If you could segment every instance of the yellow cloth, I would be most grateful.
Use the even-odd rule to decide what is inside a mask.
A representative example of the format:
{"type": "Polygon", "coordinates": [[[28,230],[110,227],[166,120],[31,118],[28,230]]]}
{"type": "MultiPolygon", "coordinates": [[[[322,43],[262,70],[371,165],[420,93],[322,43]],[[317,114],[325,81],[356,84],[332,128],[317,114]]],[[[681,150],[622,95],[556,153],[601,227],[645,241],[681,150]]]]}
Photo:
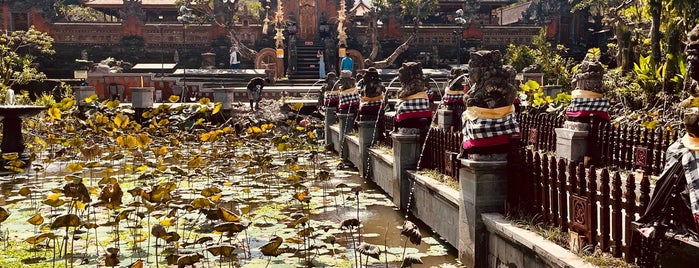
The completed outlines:
{"type": "Polygon", "coordinates": [[[460,94],[464,94],[464,92],[460,90],[448,90],[444,93],[447,94],[456,95],[460,94]]]}
{"type": "Polygon", "coordinates": [[[340,93],[340,91],[336,91],[332,90],[334,91],[328,91],[327,94],[334,95],[339,95],[340,93]]]}
{"type": "Polygon", "coordinates": [[[693,151],[699,151],[699,138],[691,136],[690,134],[685,134],[681,139],[682,144],[687,148],[693,151]]]}
{"type": "Polygon", "coordinates": [[[380,96],[370,97],[362,97],[361,100],[363,102],[378,101],[382,100],[384,96],[382,95],[378,95],[380,96]]]}
{"type": "Polygon", "coordinates": [[[463,120],[488,119],[496,119],[501,118],[510,114],[514,112],[514,105],[509,105],[511,106],[507,106],[490,109],[472,106],[467,108],[462,117],[463,120]]]}
{"type": "Polygon", "coordinates": [[[422,91],[417,93],[400,99],[402,101],[414,99],[427,99],[428,97],[426,92],[424,91],[422,91]]]}
{"type": "Polygon", "coordinates": [[[572,98],[599,98],[603,97],[603,94],[586,90],[584,90],[576,89],[571,92],[572,98]]]}
{"type": "Polygon", "coordinates": [[[340,94],[343,95],[355,93],[357,92],[357,88],[356,87],[352,87],[354,88],[351,88],[344,90],[341,91],[340,94]]]}

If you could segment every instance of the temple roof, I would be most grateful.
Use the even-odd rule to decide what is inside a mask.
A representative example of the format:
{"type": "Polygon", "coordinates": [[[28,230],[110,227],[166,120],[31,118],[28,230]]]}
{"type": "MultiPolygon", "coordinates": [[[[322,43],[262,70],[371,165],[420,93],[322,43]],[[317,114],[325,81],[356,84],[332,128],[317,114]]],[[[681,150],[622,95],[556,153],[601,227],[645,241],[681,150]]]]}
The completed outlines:
{"type": "Polygon", "coordinates": [[[363,0],[359,0],[359,2],[350,10],[350,14],[353,14],[353,16],[358,17],[362,17],[371,10],[369,6],[363,2],[365,1],[363,0]]]}
{"type": "Polygon", "coordinates": [[[501,25],[507,25],[514,24],[520,22],[523,18],[526,11],[533,5],[533,1],[528,1],[530,2],[519,3],[511,6],[499,8],[497,9],[497,13],[500,18],[499,23],[501,25]]]}

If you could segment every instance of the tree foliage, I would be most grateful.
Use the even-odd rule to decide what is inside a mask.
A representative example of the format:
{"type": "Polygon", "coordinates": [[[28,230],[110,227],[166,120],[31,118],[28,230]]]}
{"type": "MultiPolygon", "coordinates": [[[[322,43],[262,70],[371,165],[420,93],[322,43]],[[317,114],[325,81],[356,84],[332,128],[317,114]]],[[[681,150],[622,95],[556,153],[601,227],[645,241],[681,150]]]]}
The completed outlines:
{"type": "Polygon", "coordinates": [[[53,39],[46,33],[37,30],[32,26],[26,31],[14,31],[10,32],[4,31],[0,36],[0,87],[10,88],[13,84],[26,84],[32,80],[42,79],[46,76],[37,70],[36,66],[33,64],[37,54],[44,54],[51,55],[55,53],[52,47],[53,39]]]}

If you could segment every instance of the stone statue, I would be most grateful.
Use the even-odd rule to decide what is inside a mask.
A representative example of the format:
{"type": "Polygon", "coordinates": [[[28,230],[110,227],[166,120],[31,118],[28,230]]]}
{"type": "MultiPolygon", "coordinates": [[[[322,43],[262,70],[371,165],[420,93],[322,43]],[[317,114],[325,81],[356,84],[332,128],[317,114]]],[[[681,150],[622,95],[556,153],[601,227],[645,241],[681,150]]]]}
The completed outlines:
{"type": "Polygon", "coordinates": [[[395,127],[400,131],[403,129],[420,129],[422,134],[426,134],[426,130],[430,126],[432,114],[430,107],[430,101],[426,92],[427,85],[426,80],[423,74],[421,64],[417,62],[405,62],[399,70],[399,77],[401,85],[401,89],[397,93],[397,97],[399,101],[396,105],[395,127]]]}
{"type": "Polygon", "coordinates": [[[335,83],[335,91],[339,91],[339,97],[338,112],[344,114],[352,113],[356,112],[359,106],[359,102],[361,97],[358,91],[355,80],[352,76],[352,71],[344,70],[341,73],[340,79],[335,83]]]}
{"type": "Polygon", "coordinates": [[[470,159],[493,159],[504,160],[509,149],[511,138],[520,134],[519,126],[516,120],[514,104],[517,88],[514,84],[516,72],[511,66],[503,66],[500,51],[478,51],[470,54],[469,71],[469,79],[473,87],[465,94],[464,99],[466,110],[462,115],[463,127],[463,145],[464,151],[470,159]]]}
{"type": "Polygon", "coordinates": [[[468,90],[468,81],[466,80],[468,77],[464,69],[456,68],[451,69],[450,73],[447,77],[448,79],[447,84],[447,88],[445,88],[445,92],[442,98],[442,102],[446,107],[447,109],[452,110],[457,106],[463,106],[464,104],[463,100],[465,92],[468,90]]]}
{"type": "Polygon", "coordinates": [[[611,119],[607,112],[610,106],[609,102],[604,96],[606,89],[603,84],[604,68],[600,62],[594,59],[586,59],[582,62],[578,71],[573,78],[572,85],[573,89],[571,102],[566,110],[567,121],[565,127],[575,129],[586,130],[591,118],[607,121],[611,119]],[[573,122],[580,122],[584,124],[571,123],[573,122]]]}
{"type": "Polygon", "coordinates": [[[323,96],[323,102],[322,102],[325,107],[337,107],[339,102],[339,91],[334,90],[334,87],[337,81],[337,75],[333,72],[329,72],[326,77],[324,85],[322,86],[323,96]]]}
{"type": "Polygon", "coordinates": [[[380,112],[385,106],[386,101],[384,97],[385,88],[382,83],[381,79],[376,68],[370,66],[364,74],[362,79],[363,89],[358,112],[359,118],[360,121],[373,120],[377,120],[380,112]]]}
{"type": "MultiPolygon", "coordinates": [[[[672,230],[673,235],[691,235],[695,240],[699,240],[699,97],[699,93],[696,84],[699,78],[699,24],[689,32],[686,50],[688,65],[687,79],[693,80],[689,89],[690,97],[681,103],[679,107],[683,110],[682,121],[687,133],[679,140],[670,145],[666,152],[666,162],[662,173],[657,181],[650,201],[645,211],[637,221],[641,226],[638,231],[648,239],[641,239],[640,245],[635,242],[633,247],[639,247],[650,252],[658,252],[660,241],[666,238],[665,234],[666,230],[672,230]]],[[[643,267],[654,267],[656,254],[642,254],[639,264],[643,267]]]]}

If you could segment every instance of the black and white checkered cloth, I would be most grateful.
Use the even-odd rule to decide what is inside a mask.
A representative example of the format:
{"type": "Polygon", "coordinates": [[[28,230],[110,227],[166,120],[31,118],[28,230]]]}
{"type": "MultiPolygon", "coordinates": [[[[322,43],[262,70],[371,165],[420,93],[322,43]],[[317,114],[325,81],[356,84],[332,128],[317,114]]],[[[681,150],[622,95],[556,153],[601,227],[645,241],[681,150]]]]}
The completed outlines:
{"type": "Polygon", "coordinates": [[[690,200],[692,213],[694,215],[699,214],[699,152],[691,150],[685,146],[679,139],[668,148],[666,154],[666,162],[663,175],[670,170],[672,166],[679,162],[680,162],[683,168],[690,200]]]}
{"type": "Polygon", "coordinates": [[[520,132],[516,117],[514,113],[511,113],[501,118],[495,119],[485,119],[465,120],[462,132],[464,135],[463,140],[470,140],[495,137],[503,135],[516,133],[520,132]]]}
{"type": "Polygon", "coordinates": [[[339,97],[339,103],[338,108],[342,109],[347,108],[353,106],[358,106],[361,98],[360,94],[355,90],[356,91],[347,94],[343,94],[341,93],[339,97]]]}
{"type": "Polygon", "coordinates": [[[429,99],[423,98],[418,98],[414,99],[411,99],[399,102],[396,106],[396,115],[403,113],[418,112],[428,110],[430,110],[430,103],[429,99]]]}
{"type": "Polygon", "coordinates": [[[383,100],[373,100],[375,101],[361,102],[360,103],[360,111],[362,108],[375,107],[383,107],[384,105],[384,104],[383,100]]]}
{"type": "Polygon", "coordinates": [[[570,112],[583,111],[593,111],[606,112],[610,109],[610,104],[606,98],[572,98],[570,103],[566,110],[566,111],[570,112]]]}
{"type": "Polygon", "coordinates": [[[445,94],[442,99],[442,102],[446,104],[461,103],[463,103],[463,100],[464,94],[445,94]]]}
{"type": "Polygon", "coordinates": [[[324,93],[324,106],[328,106],[329,105],[333,102],[338,102],[339,100],[339,94],[336,93],[338,92],[333,91],[329,91],[324,93]]]}

